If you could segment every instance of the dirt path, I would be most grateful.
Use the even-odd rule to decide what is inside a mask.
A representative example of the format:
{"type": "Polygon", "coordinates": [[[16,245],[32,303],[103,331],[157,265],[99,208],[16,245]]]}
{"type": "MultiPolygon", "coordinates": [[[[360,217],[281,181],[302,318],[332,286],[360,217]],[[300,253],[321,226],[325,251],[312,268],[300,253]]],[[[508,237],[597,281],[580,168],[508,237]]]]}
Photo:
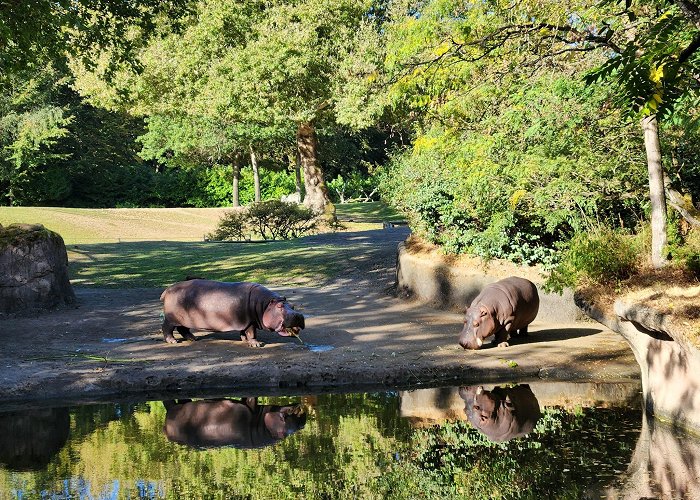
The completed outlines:
{"type": "Polygon", "coordinates": [[[533,323],[529,340],[506,348],[490,348],[465,352],[456,343],[462,316],[397,299],[387,294],[393,283],[397,243],[407,236],[406,228],[308,237],[307,244],[330,244],[351,248],[342,276],[316,286],[288,290],[273,286],[306,314],[307,329],[302,333],[303,344],[293,338],[282,338],[271,332],[261,332],[258,337],[268,345],[261,349],[248,348],[232,334],[199,333],[199,342],[166,345],[159,330],[160,289],[119,289],[76,288],[80,307],[35,317],[0,321],[5,339],[0,354],[0,398],[6,406],[61,404],[104,399],[153,398],[172,391],[191,396],[221,393],[259,395],[280,392],[308,393],[326,390],[368,389],[545,379],[605,381],[627,381],[639,377],[639,369],[624,339],[596,323],[554,324],[533,323]]]}

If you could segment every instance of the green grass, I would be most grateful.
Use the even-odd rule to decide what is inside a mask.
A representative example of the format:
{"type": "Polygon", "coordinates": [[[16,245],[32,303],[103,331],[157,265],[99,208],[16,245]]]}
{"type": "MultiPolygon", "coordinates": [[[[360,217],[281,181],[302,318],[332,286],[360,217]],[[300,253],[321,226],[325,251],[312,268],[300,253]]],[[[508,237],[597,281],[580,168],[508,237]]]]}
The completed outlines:
{"type": "Polygon", "coordinates": [[[335,204],[337,218],[342,221],[352,220],[358,222],[396,221],[404,220],[403,216],[390,207],[381,202],[371,202],[367,203],[357,203],[335,204]]]}
{"type": "MultiPolygon", "coordinates": [[[[135,241],[203,241],[205,234],[212,233],[226,208],[157,208],[135,209],[93,209],[38,207],[0,207],[0,224],[7,225],[14,223],[39,223],[61,235],[66,244],[97,243],[135,241]]],[[[394,210],[379,202],[341,204],[336,205],[337,215],[349,231],[359,231],[379,228],[377,224],[384,220],[397,220],[401,218],[394,210]]]]}
{"type": "Polygon", "coordinates": [[[314,284],[337,275],[342,269],[352,249],[340,250],[333,246],[310,246],[302,239],[264,243],[149,242],[132,242],[73,245],[67,247],[69,259],[69,274],[74,285],[106,287],[163,287],[184,279],[188,275],[224,281],[251,281],[271,284],[292,285],[314,284]]]}
{"type": "MultiPolygon", "coordinates": [[[[190,275],[225,281],[251,281],[282,285],[312,285],[335,276],[352,266],[351,260],[372,258],[362,246],[313,245],[306,239],[260,243],[229,243],[203,242],[204,235],[214,230],[225,209],[216,208],[210,209],[85,209],[30,207],[0,207],[0,224],[5,225],[18,222],[39,223],[61,235],[66,243],[69,261],[69,273],[73,285],[107,287],[165,287],[190,275]]],[[[379,224],[368,222],[394,213],[379,203],[356,203],[337,206],[339,215],[349,215],[355,222],[343,222],[346,231],[364,231],[382,228],[379,224]]]]}

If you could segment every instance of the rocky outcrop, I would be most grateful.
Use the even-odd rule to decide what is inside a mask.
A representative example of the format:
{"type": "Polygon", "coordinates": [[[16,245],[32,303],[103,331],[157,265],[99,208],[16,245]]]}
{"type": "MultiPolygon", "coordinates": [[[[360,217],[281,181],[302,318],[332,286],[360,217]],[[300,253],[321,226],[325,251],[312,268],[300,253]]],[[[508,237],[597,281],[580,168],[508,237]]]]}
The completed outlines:
{"type": "Polygon", "coordinates": [[[50,309],[75,303],[75,296],[68,277],[67,266],[67,254],[64,242],[60,235],[37,224],[13,224],[6,227],[0,226],[0,270],[0,316],[19,315],[50,309]]]}
{"type": "Polygon", "coordinates": [[[578,306],[594,319],[622,335],[629,344],[640,367],[644,404],[647,414],[678,427],[700,432],[700,352],[674,324],[672,316],[659,313],[647,307],[619,300],[614,303],[613,312],[607,312],[588,301],[583,295],[576,293],[575,299],[578,306]]]}

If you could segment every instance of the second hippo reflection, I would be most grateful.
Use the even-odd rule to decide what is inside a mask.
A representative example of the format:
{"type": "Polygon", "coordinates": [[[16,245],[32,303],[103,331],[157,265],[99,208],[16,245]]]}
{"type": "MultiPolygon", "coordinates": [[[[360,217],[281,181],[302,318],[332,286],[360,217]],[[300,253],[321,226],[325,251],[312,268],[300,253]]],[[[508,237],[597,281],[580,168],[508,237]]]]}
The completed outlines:
{"type": "Polygon", "coordinates": [[[523,384],[512,387],[495,387],[492,391],[484,390],[483,386],[472,386],[459,388],[460,397],[465,401],[465,413],[473,426],[493,441],[500,442],[523,436],[532,431],[541,414],[539,404],[528,384],[523,384]]]}
{"type": "Polygon", "coordinates": [[[306,421],[306,414],[300,404],[286,406],[268,405],[259,405],[256,398],[247,398],[243,400],[226,399],[193,401],[185,400],[163,402],[167,411],[164,432],[170,441],[195,447],[210,447],[231,446],[244,449],[260,448],[272,445],[303,428],[306,421]]]}

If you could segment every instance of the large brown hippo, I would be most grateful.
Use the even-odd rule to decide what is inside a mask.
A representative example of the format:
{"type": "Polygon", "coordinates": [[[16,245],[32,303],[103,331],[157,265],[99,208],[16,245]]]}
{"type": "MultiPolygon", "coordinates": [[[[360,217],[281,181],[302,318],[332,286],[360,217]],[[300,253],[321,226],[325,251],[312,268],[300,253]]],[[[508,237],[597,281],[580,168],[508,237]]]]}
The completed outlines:
{"type": "Polygon", "coordinates": [[[247,398],[243,400],[234,400],[230,399],[191,401],[163,401],[167,411],[164,427],[164,432],[170,441],[195,447],[208,447],[231,446],[244,449],[259,448],[271,445],[303,428],[306,421],[306,415],[300,404],[286,406],[258,405],[256,398],[247,398]]]}
{"type": "Polygon", "coordinates": [[[510,334],[519,335],[526,335],[528,325],[536,318],[539,308],[539,298],[536,286],[529,280],[517,277],[509,277],[486,286],[466,310],[463,328],[459,337],[459,344],[466,349],[479,349],[483,344],[483,340],[493,334],[495,337],[493,342],[500,347],[507,347],[510,334]]]}
{"type": "Polygon", "coordinates": [[[506,441],[530,433],[541,415],[538,401],[527,384],[523,384],[512,387],[496,387],[491,391],[484,390],[483,386],[462,387],[459,391],[461,397],[465,402],[465,412],[471,424],[491,440],[497,442],[506,441]]]}
{"type": "Polygon", "coordinates": [[[283,336],[297,335],[305,326],[304,316],[292,308],[283,297],[259,284],[242,282],[222,282],[200,279],[193,279],[176,283],[165,290],[159,299],[163,302],[163,319],[162,328],[165,340],[169,343],[177,343],[172,330],[177,329],[184,339],[192,341],[196,339],[190,329],[207,330],[218,332],[241,331],[241,340],[246,340],[250,346],[261,348],[263,344],[256,339],[256,331],[263,328],[283,336]]]}

